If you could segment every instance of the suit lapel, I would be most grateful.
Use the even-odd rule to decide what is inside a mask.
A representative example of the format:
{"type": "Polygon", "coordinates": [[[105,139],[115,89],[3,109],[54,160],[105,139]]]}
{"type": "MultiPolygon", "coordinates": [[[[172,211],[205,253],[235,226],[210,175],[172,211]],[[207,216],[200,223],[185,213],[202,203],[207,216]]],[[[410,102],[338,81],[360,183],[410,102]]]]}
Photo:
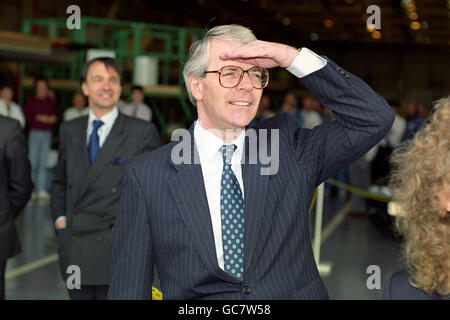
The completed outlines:
{"type": "MultiPolygon", "coordinates": [[[[175,172],[169,182],[169,188],[171,193],[174,198],[187,229],[191,231],[191,235],[195,246],[200,255],[206,264],[218,277],[230,282],[240,282],[238,280],[219,268],[218,265],[211,219],[203,177],[202,171],[197,150],[195,146],[193,131],[193,125],[190,130],[192,143],[191,144],[191,164],[179,164],[177,165],[170,161],[171,165],[175,168],[175,172]],[[197,162],[193,161],[197,158],[197,162]]],[[[245,198],[246,231],[245,232],[245,268],[248,269],[254,250],[261,224],[269,177],[268,175],[261,175],[261,165],[257,160],[257,154],[251,155],[248,154],[248,140],[247,138],[244,151],[245,162],[242,166],[243,182],[244,186],[245,198]]]]}
{"type": "MultiPolygon", "coordinates": [[[[118,152],[125,141],[126,137],[124,130],[124,117],[119,113],[114,123],[112,128],[103,145],[100,149],[94,162],[89,168],[86,175],[82,190],[80,192],[79,196],[81,196],[87,189],[97,178],[108,163],[113,161],[113,158],[118,152]]],[[[87,158],[87,146],[85,146],[84,148],[87,158]]]]}
{"type": "Polygon", "coordinates": [[[191,130],[191,160],[191,164],[182,163],[177,165],[170,161],[171,165],[175,168],[175,172],[169,182],[169,188],[177,206],[180,214],[187,228],[191,233],[192,239],[198,252],[206,264],[214,272],[218,267],[216,255],[214,238],[210,213],[203,178],[201,166],[198,160],[195,164],[194,159],[199,159],[193,136],[193,130],[191,130]]]}
{"type": "Polygon", "coordinates": [[[246,139],[244,152],[245,160],[244,164],[242,166],[242,172],[244,188],[245,202],[245,235],[244,270],[249,270],[250,262],[255,250],[255,247],[259,233],[261,221],[263,220],[264,208],[269,177],[268,175],[261,175],[261,170],[262,166],[258,158],[257,154],[249,154],[248,139],[246,139]]]}
{"type": "MultiPolygon", "coordinates": [[[[87,132],[88,118],[86,115],[74,132],[71,132],[71,142],[72,140],[74,150],[77,150],[74,155],[75,158],[73,162],[74,172],[76,172],[75,177],[78,181],[77,185],[85,185],[82,181],[85,177],[88,171],[90,166],[88,156],[86,140],[87,132]]],[[[81,190],[77,188],[75,191],[77,193],[74,198],[78,200],[78,195],[81,190]]]]}

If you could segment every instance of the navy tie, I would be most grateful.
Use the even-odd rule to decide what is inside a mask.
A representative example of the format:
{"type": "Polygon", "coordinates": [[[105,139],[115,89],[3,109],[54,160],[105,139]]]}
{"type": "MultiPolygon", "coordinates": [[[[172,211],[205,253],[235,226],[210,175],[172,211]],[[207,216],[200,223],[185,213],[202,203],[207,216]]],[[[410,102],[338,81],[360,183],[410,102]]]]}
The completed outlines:
{"type": "Polygon", "coordinates": [[[92,132],[90,136],[88,147],[89,160],[91,164],[93,163],[97,155],[100,148],[99,141],[98,130],[104,123],[100,120],[94,120],[93,123],[93,128],[92,132]]]}
{"type": "Polygon", "coordinates": [[[221,195],[220,199],[221,209],[222,236],[224,259],[224,270],[240,280],[243,280],[244,264],[244,203],[242,193],[237,179],[231,168],[231,159],[236,147],[234,144],[232,145],[223,145],[221,150],[223,157],[223,167],[221,183],[221,195]]]}

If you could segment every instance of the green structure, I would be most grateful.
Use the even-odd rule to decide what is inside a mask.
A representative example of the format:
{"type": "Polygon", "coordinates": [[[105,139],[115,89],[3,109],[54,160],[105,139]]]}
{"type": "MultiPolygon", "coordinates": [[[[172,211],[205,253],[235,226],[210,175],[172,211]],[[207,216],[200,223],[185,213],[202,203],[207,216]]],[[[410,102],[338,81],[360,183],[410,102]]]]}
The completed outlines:
{"type": "Polygon", "coordinates": [[[22,103],[27,89],[33,84],[29,75],[41,75],[49,79],[53,89],[61,93],[61,105],[70,105],[70,97],[75,91],[80,90],[78,80],[82,67],[86,60],[87,49],[103,49],[115,52],[116,58],[123,67],[125,84],[123,88],[123,93],[128,94],[136,72],[135,62],[137,57],[147,56],[158,59],[158,85],[145,86],[144,90],[154,114],[160,125],[162,133],[167,136],[167,124],[168,106],[174,99],[178,101],[183,111],[184,120],[189,122],[193,119],[192,108],[188,102],[182,75],[182,65],[187,58],[189,45],[201,36],[203,31],[199,29],[125,21],[121,21],[90,17],[81,17],[81,29],[68,30],[66,18],[28,19],[22,23],[22,34],[35,34],[54,39],[56,44],[68,47],[73,54],[72,62],[68,64],[36,63],[24,62],[20,64],[20,98],[22,103]]]}

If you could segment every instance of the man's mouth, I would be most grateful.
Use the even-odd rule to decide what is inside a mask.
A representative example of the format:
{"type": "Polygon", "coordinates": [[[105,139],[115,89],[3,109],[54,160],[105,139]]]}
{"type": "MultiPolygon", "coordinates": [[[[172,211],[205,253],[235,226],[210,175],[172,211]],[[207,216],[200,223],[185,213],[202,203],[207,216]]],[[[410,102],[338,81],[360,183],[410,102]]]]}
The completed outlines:
{"type": "Polygon", "coordinates": [[[230,104],[238,106],[243,106],[245,107],[250,105],[251,104],[250,102],[242,101],[233,101],[229,102],[230,104]]]}

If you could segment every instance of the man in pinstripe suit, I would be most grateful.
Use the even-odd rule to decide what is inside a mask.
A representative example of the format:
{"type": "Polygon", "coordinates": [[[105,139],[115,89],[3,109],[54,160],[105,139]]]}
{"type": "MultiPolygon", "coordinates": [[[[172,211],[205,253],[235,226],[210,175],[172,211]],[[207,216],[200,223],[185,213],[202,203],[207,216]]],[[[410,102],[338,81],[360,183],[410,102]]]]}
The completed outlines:
{"type": "Polygon", "coordinates": [[[393,122],[394,114],[385,101],[360,79],[344,70],[328,59],[320,57],[306,48],[299,50],[282,44],[258,41],[248,29],[238,25],[216,26],[191,47],[191,55],[184,68],[185,81],[191,100],[197,107],[198,119],[189,130],[192,142],[190,150],[182,151],[194,160],[181,163],[174,160],[175,141],[127,164],[116,226],[113,236],[113,258],[109,299],[151,299],[154,266],[158,269],[164,299],[328,299],[327,291],[319,275],[311,249],[307,212],[314,190],[320,183],[360,157],[385,136],[393,122]],[[278,170],[269,175],[261,174],[264,165],[250,146],[251,139],[245,139],[245,128],[255,115],[263,89],[269,80],[266,68],[284,67],[300,79],[316,98],[335,113],[337,120],[311,129],[301,129],[290,115],[282,114],[260,123],[255,127],[259,148],[264,147],[263,128],[271,135],[278,134],[279,140],[266,148],[279,151],[278,170]],[[238,214],[228,220],[224,200],[231,188],[240,196],[228,208],[234,213],[238,207],[238,214]]]}

